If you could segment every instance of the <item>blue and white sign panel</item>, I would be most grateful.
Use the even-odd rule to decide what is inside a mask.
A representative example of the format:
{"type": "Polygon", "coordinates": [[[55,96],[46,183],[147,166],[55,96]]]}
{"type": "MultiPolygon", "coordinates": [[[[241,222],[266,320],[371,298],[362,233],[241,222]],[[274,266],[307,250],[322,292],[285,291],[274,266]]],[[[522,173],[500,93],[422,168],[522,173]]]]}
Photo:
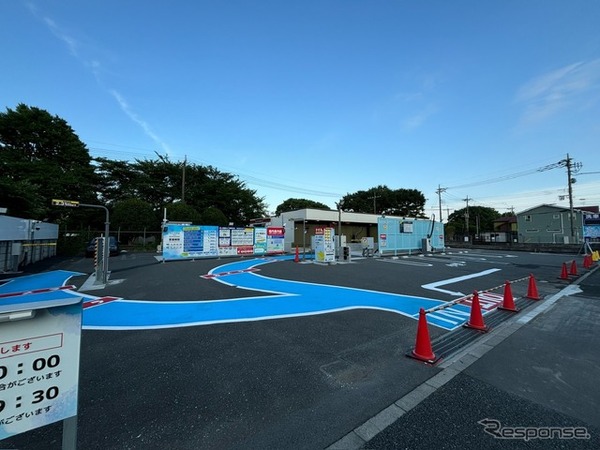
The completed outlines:
{"type": "Polygon", "coordinates": [[[219,257],[219,226],[182,225],[168,224],[163,231],[163,260],[189,259],[207,257],[219,257]]]}
{"type": "Polygon", "coordinates": [[[59,292],[50,292],[35,296],[35,303],[28,302],[29,296],[23,295],[5,298],[0,307],[0,440],[14,435],[77,415],[77,408],[82,307],[81,298],[59,292]]]}

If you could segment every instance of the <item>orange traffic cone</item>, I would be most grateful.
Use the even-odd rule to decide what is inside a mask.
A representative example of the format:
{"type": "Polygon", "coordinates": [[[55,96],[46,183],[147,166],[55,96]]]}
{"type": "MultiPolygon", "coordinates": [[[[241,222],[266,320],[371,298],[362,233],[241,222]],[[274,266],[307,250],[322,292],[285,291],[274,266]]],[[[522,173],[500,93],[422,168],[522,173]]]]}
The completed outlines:
{"type": "Polygon", "coordinates": [[[509,281],[505,281],[503,302],[502,305],[498,306],[498,309],[514,312],[520,311],[516,307],[513,296],[511,286],[509,281]]]}
{"type": "Polygon", "coordinates": [[[563,280],[568,280],[569,278],[567,267],[566,263],[563,263],[560,277],[559,278],[563,280]]]}
{"type": "Polygon", "coordinates": [[[475,329],[479,331],[485,332],[489,331],[489,327],[487,327],[484,323],[479,300],[479,295],[477,291],[474,291],[472,301],[471,308],[471,312],[469,321],[463,327],[471,328],[475,329]]]}
{"type": "Polygon", "coordinates": [[[574,276],[578,276],[577,269],[577,267],[576,260],[572,260],[572,263],[571,263],[569,275],[574,276]]]}
{"type": "Polygon", "coordinates": [[[425,310],[422,307],[419,312],[419,317],[415,347],[407,356],[429,363],[433,363],[438,359],[432,349],[429,334],[425,310]]]}
{"type": "Polygon", "coordinates": [[[540,300],[540,299],[533,274],[530,274],[529,280],[528,291],[526,297],[527,298],[533,300],[540,300]]]}
{"type": "Polygon", "coordinates": [[[296,248],[294,262],[296,262],[296,263],[300,261],[299,256],[299,250],[297,245],[296,248]]]}
{"type": "Polygon", "coordinates": [[[591,266],[592,265],[591,260],[591,255],[585,254],[587,255],[584,255],[583,267],[586,269],[589,269],[591,266]]]}

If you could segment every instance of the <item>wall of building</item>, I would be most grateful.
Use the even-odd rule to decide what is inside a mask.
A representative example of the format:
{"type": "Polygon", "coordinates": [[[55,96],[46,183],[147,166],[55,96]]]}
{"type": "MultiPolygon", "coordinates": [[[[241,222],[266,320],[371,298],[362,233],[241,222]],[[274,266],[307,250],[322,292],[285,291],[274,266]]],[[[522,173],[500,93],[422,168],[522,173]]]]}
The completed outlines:
{"type": "Polygon", "coordinates": [[[39,221],[8,216],[0,216],[0,273],[5,272],[14,272],[24,266],[56,255],[56,246],[58,238],[58,225],[39,221]]]}
{"type": "Polygon", "coordinates": [[[562,208],[557,208],[550,206],[542,206],[517,214],[518,234],[518,239],[520,243],[544,243],[557,244],[578,243],[583,241],[583,228],[582,215],[581,211],[574,211],[573,222],[573,235],[571,232],[571,212],[562,208]]]}

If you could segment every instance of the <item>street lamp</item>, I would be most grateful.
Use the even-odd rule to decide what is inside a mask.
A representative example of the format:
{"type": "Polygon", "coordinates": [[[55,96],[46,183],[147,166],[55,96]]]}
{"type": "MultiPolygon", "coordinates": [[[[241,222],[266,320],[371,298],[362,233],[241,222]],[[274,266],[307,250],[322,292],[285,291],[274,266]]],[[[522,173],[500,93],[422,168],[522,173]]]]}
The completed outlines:
{"type": "Polygon", "coordinates": [[[306,218],[304,217],[302,218],[291,218],[288,220],[294,222],[294,230],[295,228],[295,222],[301,220],[303,221],[303,254],[302,258],[304,262],[305,258],[306,244],[306,218]]]}

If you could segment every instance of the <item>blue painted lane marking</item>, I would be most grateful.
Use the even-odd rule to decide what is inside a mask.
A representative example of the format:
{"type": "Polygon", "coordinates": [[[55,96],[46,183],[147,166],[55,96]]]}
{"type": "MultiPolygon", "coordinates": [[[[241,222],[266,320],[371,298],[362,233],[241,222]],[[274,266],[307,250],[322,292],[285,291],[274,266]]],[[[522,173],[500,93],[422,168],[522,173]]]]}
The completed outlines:
{"type": "MultiPolygon", "coordinates": [[[[273,295],[219,300],[177,301],[113,300],[84,309],[83,318],[83,327],[89,329],[109,329],[116,330],[165,328],[295,317],[356,309],[374,309],[392,312],[416,319],[420,308],[429,309],[446,302],[423,297],[272,278],[258,274],[255,267],[292,258],[288,256],[251,259],[233,262],[212,269],[208,274],[219,275],[211,280],[244,289],[268,293],[273,295]]],[[[76,272],[56,271],[13,279],[0,287],[0,293],[39,289],[50,286],[63,286],[73,276],[84,274],[76,272]]],[[[458,304],[446,309],[427,314],[428,323],[449,330],[459,327],[469,318],[469,306],[458,304]]],[[[93,301],[100,298],[91,295],[69,291],[64,291],[93,301]]]]}
{"type": "Polygon", "coordinates": [[[7,293],[34,290],[43,288],[64,286],[71,277],[76,276],[85,275],[84,273],[58,270],[56,271],[46,272],[38,274],[19,277],[6,280],[6,283],[0,285],[0,293],[7,293]]]}
{"type": "MultiPolygon", "coordinates": [[[[92,329],[132,329],[159,328],[269,319],[300,316],[363,308],[390,311],[410,317],[417,315],[420,308],[430,308],[445,302],[438,300],[419,297],[343,287],[269,278],[247,270],[259,265],[277,262],[279,257],[238,261],[220,266],[211,270],[209,274],[228,274],[213,278],[214,281],[245,289],[270,293],[275,295],[269,296],[222,300],[191,302],[170,302],[118,300],[84,311],[84,327],[92,329]]],[[[444,328],[448,329],[448,325],[440,322],[444,328]]]]}

